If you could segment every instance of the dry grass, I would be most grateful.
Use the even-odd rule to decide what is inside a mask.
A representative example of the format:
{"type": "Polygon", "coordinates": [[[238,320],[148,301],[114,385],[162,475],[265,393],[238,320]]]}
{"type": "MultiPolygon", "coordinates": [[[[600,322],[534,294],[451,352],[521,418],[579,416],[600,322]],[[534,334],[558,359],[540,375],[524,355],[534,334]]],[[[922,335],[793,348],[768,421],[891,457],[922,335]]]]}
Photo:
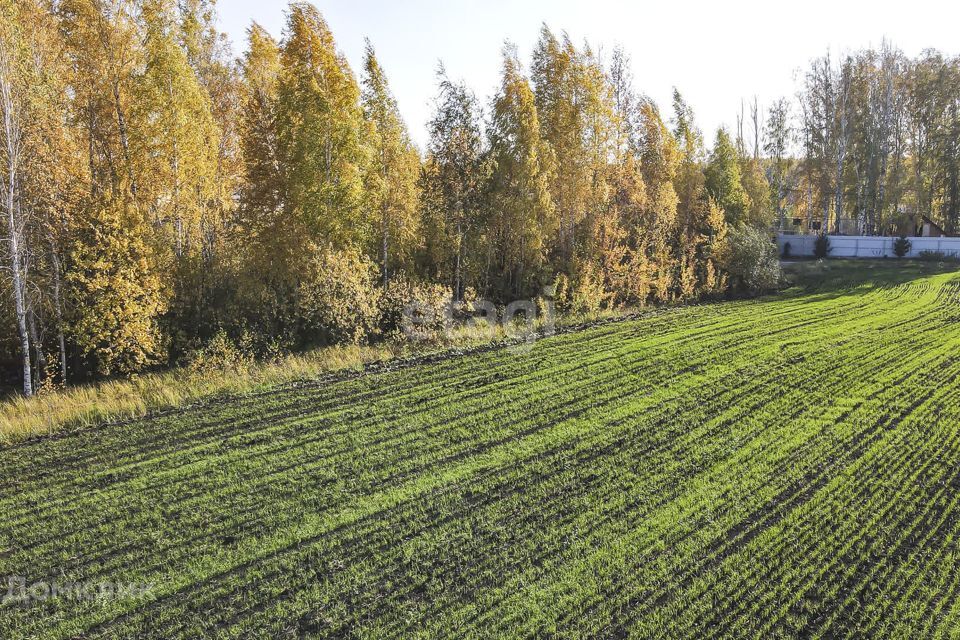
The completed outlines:
{"type": "Polygon", "coordinates": [[[110,421],[140,417],[149,412],[182,406],[216,395],[246,393],[274,385],[310,378],[336,371],[360,367],[371,362],[396,357],[397,346],[358,347],[352,346],[327,348],[300,355],[289,356],[276,363],[262,363],[246,369],[195,372],[181,369],[143,375],[128,379],[74,387],[44,393],[31,398],[17,396],[0,404],[0,443],[10,443],[26,438],[64,430],[84,428],[110,421]]]}
{"type": "Polygon", "coordinates": [[[360,368],[371,363],[388,361],[400,357],[420,355],[456,347],[475,346],[505,338],[502,329],[485,330],[462,328],[441,342],[393,342],[370,346],[336,346],[285,357],[276,362],[258,364],[240,369],[194,372],[187,369],[179,369],[137,376],[131,379],[104,382],[42,393],[32,398],[19,396],[0,402],[0,444],[11,444],[29,438],[63,431],[83,429],[109,422],[141,417],[151,412],[181,407],[215,396],[244,394],[287,383],[312,379],[331,373],[360,368]]]}

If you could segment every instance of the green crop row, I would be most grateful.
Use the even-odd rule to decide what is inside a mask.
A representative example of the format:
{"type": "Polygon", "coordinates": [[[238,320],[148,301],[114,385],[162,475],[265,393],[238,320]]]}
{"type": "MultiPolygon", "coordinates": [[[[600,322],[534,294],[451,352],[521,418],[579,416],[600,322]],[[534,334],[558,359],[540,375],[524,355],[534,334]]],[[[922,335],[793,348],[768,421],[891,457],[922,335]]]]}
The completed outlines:
{"type": "Polygon", "coordinates": [[[408,637],[948,637],[960,630],[960,393],[960,284],[952,273],[839,285],[836,281],[766,299],[690,307],[541,339],[528,350],[495,350],[334,382],[297,384],[118,425],[0,448],[0,577],[23,576],[27,582],[143,583],[151,589],[139,597],[84,599],[53,597],[0,605],[0,638],[408,637]]]}

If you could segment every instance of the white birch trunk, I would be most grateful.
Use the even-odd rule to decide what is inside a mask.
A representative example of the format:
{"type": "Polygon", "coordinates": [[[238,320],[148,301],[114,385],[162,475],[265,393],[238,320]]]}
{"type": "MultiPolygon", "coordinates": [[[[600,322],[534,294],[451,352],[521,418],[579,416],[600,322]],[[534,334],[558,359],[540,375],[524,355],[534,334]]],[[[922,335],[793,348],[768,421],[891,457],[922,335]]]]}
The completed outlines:
{"type": "Polygon", "coordinates": [[[28,397],[33,395],[32,377],[29,336],[23,272],[23,231],[16,208],[20,157],[22,142],[22,132],[19,121],[20,115],[12,84],[13,72],[6,45],[0,40],[0,109],[3,117],[5,153],[6,157],[5,178],[2,185],[6,215],[9,249],[9,254],[16,321],[22,356],[23,370],[23,394],[28,397]]]}

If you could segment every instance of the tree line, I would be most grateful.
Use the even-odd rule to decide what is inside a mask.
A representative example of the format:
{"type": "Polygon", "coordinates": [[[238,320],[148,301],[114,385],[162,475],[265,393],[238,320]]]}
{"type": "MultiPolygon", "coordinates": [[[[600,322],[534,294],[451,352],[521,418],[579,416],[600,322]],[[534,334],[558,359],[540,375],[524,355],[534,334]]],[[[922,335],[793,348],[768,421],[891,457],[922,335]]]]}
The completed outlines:
{"type": "Polygon", "coordinates": [[[913,234],[926,217],[950,234],[960,232],[960,60],[930,49],[911,59],[888,42],[877,49],[859,50],[836,59],[829,54],[814,60],[802,76],[802,83],[795,100],[780,99],[768,111],[763,148],[766,154],[781,229],[802,228],[824,232],[875,235],[913,234]]]}
{"type": "MultiPolygon", "coordinates": [[[[490,104],[482,104],[467,84],[437,69],[437,94],[425,150],[415,147],[373,46],[369,42],[359,76],[351,69],[319,11],[307,2],[291,2],[280,41],[254,23],[238,60],[217,28],[214,0],[0,0],[0,191],[4,221],[0,358],[17,364],[22,390],[176,364],[222,333],[262,353],[334,343],[369,341],[398,331],[402,307],[410,300],[509,300],[552,296],[561,308],[580,311],[687,300],[723,293],[745,280],[737,245],[757,247],[746,234],[801,211],[827,221],[831,208],[862,211],[879,229],[912,197],[913,170],[926,189],[921,204],[937,216],[950,188],[943,114],[930,106],[920,150],[910,128],[911,93],[898,87],[887,110],[883,90],[858,107],[895,124],[879,124],[854,109],[861,85],[887,87],[880,71],[861,81],[851,66],[840,75],[828,61],[814,63],[802,99],[802,127],[785,100],[771,107],[765,120],[755,108],[752,151],[743,132],[720,131],[709,153],[690,107],[677,91],[667,116],[633,85],[630,59],[618,48],[607,58],[544,27],[527,65],[510,44],[503,49],[500,83],[490,104]],[[863,120],[871,121],[870,148],[862,139],[863,120]]],[[[918,73],[900,56],[896,83],[918,73]]],[[[891,51],[871,58],[882,71],[891,51]]]]}

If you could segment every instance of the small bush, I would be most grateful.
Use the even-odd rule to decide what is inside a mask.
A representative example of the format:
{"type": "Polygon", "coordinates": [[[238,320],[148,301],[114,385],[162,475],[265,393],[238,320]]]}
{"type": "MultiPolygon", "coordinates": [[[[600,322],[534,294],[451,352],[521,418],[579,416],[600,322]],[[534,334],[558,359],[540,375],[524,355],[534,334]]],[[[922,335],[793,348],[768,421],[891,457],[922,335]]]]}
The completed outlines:
{"type": "Polygon", "coordinates": [[[575,283],[572,289],[571,306],[573,312],[588,315],[597,314],[609,297],[604,287],[603,281],[598,269],[591,263],[584,263],[577,268],[575,283]]]}
{"type": "Polygon", "coordinates": [[[187,358],[187,368],[194,373],[237,372],[248,370],[254,363],[256,359],[251,336],[245,332],[238,341],[232,341],[225,331],[220,331],[203,346],[188,353],[187,358]]]}
{"type": "Polygon", "coordinates": [[[818,259],[825,259],[831,250],[829,237],[824,233],[819,233],[815,241],[814,250],[814,257],[818,259]]]}
{"type": "Polygon", "coordinates": [[[351,250],[338,251],[327,249],[318,249],[310,262],[308,274],[301,281],[298,294],[299,316],[303,318],[309,333],[315,334],[321,344],[364,344],[377,333],[380,314],[380,301],[382,290],[377,283],[376,266],[358,252],[351,250]]]}
{"type": "Polygon", "coordinates": [[[564,273],[559,273],[556,278],[552,287],[552,292],[557,309],[563,312],[569,312],[572,306],[572,294],[570,278],[564,273]]]}
{"type": "Polygon", "coordinates": [[[611,297],[607,292],[599,269],[589,262],[581,262],[575,265],[573,275],[569,276],[563,273],[558,274],[552,286],[547,289],[552,293],[556,309],[565,313],[583,314],[588,316],[597,314],[605,304],[609,303],[611,297]]]}
{"type": "Polygon", "coordinates": [[[960,259],[956,256],[937,251],[925,250],[927,251],[922,251],[917,255],[917,259],[930,262],[958,262],[960,259]]]}
{"type": "Polygon", "coordinates": [[[904,258],[910,251],[912,247],[912,242],[904,235],[902,235],[893,242],[893,251],[897,258],[904,258]]]}
{"type": "Polygon", "coordinates": [[[780,283],[781,273],[776,246],[764,232],[750,226],[742,224],[730,229],[721,257],[721,265],[731,276],[740,289],[753,293],[758,293],[775,289],[780,283]]]}
{"type": "Polygon", "coordinates": [[[388,338],[396,338],[400,336],[410,313],[416,313],[417,317],[416,325],[417,332],[425,338],[436,338],[446,329],[448,309],[452,299],[452,289],[439,284],[419,283],[411,280],[402,274],[397,274],[392,279],[380,299],[379,322],[381,333],[388,338]]]}

